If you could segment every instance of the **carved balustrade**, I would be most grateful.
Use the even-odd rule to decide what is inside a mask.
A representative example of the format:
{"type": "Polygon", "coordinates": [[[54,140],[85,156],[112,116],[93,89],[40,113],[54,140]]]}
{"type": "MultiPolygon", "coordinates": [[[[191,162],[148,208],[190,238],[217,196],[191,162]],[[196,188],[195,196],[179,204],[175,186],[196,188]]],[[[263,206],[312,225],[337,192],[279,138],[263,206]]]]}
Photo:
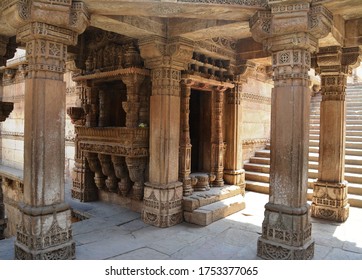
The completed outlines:
{"type": "Polygon", "coordinates": [[[95,175],[94,179],[96,186],[100,189],[118,193],[123,196],[130,195],[133,199],[141,200],[143,196],[143,190],[145,178],[145,173],[148,155],[148,142],[149,132],[148,128],[135,128],[117,127],[95,128],[76,126],[77,142],[77,149],[83,152],[89,164],[90,169],[95,175]],[[131,181],[134,185],[131,187],[131,181]]]}

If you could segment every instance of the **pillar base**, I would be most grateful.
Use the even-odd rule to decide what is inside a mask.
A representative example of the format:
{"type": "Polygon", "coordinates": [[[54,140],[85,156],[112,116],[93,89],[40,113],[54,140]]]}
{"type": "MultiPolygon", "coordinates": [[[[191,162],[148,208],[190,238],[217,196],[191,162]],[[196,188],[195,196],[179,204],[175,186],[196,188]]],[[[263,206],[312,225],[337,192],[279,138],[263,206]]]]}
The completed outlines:
{"type": "Polygon", "coordinates": [[[348,189],[347,182],[339,183],[333,183],[317,181],[313,186],[313,194],[311,210],[311,215],[316,218],[319,218],[339,222],[344,222],[348,219],[349,213],[349,207],[347,195],[348,195],[348,189]]]}
{"type": "Polygon", "coordinates": [[[265,216],[262,227],[262,235],[258,241],[258,249],[257,253],[259,257],[266,259],[299,259],[301,260],[312,259],[314,254],[314,242],[312,241],[311,234],[312,229],[309,214],[309,205],[307,204],[299,208],[294,208],[279,204],[267,203],[265,206],[265,216]]]}
{"type": "Polygon", "coordinates": [[[243,196],[245,193],[245,170],[243,169],[239,169],[241,170],[224,170],[224,180],[226,184],[231,185],[235,185],[240,186],[243,196]]]}
{"type": "Polygon", "coordinates": [[[15,259],[24,260],[69,260],[75,258],[75,244],[72,239],[71,220],[71,210],[67,209],[65,204],[61,204],[44,207],[31,208],[29,207],[21,207],[22,217],[19,226],[18,224],[15,246],[15,259]]]}
{"type": "Polygon", "coordinates": [[[258,238],[257,251],[257,255],[263,259],[276,260],[309,260],[313,258],[314,254],[314,241],[310,241],[302,246],[296,247],[278,243],[273,241],[267,240],[262,237],[258,238]]]}
{"type": "Polygon", "coordinates": [[[177,224],[183,221],[182,199],[183,197],[183,187],[181,182],[177,182],[165,185],[159,185],[147,182],[144,189],[144,206],[142,212],[142,220],[146,223],[158,227],[169,227],[177,224]]]}

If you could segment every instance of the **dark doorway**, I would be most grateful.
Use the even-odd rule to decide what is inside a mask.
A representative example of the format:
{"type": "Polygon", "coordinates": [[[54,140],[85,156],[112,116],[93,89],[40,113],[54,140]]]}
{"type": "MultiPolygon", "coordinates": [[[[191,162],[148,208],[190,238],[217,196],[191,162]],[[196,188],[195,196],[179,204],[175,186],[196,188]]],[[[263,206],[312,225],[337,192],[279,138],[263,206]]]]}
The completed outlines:
{"type": "Polygon", "coordinates": [[[192,147],[191,154],[191,172],[210,172],[211,144],[211,92],[196,90],[193,89],[191,92],[190,105],[190,117],[189,121],[190,129],[190,135],[192,147]]]}

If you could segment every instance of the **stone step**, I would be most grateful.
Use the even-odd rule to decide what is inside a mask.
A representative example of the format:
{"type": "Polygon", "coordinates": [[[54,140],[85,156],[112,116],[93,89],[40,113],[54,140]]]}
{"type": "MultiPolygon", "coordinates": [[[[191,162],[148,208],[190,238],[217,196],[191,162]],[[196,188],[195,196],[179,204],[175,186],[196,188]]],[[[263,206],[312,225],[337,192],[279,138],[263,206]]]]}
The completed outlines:
{"type": "Polygon", "coordinates": [[[187,222],[203,226],[206,226],[214,222],[244,209],[245,205],[244,197],[241,194],[236,196],[232,197],[210,204],[201,207],[191,212],[184,211],[184,220],[187,222]]]}
{"type": "Polygon", "coordinates": [[[362,157],[359,156],[347,155],[345,157],[345,164],[356,165],[362,165],[362,157]]]}
{"type": "Polygon", "coordinates": [[[193,211],[200,207],[206,206],[206,205],[214,203],[241,194],[241,190],[239,186],[229,185],[222,187],[211,187],[210,190],[206,191],[199,192],[195,192],[191,195],[183,198],[183,207],[184,211],[192,212],[193,211]]]}
{"type": "Polygon", "coordinates": [[[362,156],[362,150],[358,149],[356,149],[346,148],[345,150],[345,154],[347,155],[362,156]]]}
{"type": "Polygon", "coordinates": [[[317,153],[313,153],[309,152],[308,159],[309,157],[309,161],[314,161],[318,162],[319,154],[317,153]]]}
{"type": "Polygon", "coordinates": [[[310,140],[315,140],[319,141],[319,134],[310,134],[309,137],[310,140]]]}
{"type": "Polygon", "coordinates": [[[262,157],[267,158],[269,157],[270,159],[270,150],[264,150],[266,149],[255,152],[255,156],[258,157],[262,157]]]}
{"type": "Polygon", "coordinates": [[[350,194],[357,195],[361,195],[362,197],[362,184],[350,183],[348,183],[348,193],[350,194]]]}
{"type": "Polygon", "coordinates": [[[250,163],[261,164],[270,164],[270,158],[258,157],[251,157],[250,159],[250,163]]]}
{"type": "Polygon", "coordinates": [[[249,171],[245,171],[245,179],[247,180],[260,182],[269,183],[269,173],[261,173],[249,171]]]}
{"type": "Polygon", "coordinates": [[[358,174],[345,172],[345,180],[351,183],[353,183],[362,184],[362,174],[358,174]]]}
{"type": "Polygon", "coordinates": [[[346,124],[361,125],[362,125],[362,118],[360,119],[346,119],[346,124]]]}
{"type": "Polygon", "coordinates": [[[362,125],[348,124],[346,124],[346,129],[347,133],[349,131],[362,131],[362,125]]]}
{"type": "Polygon", "coordinates": [[[354,130],[355,131],[351,130],[347,130],[346,132],[346,136],[362,136],[362,131],[354,130]]]}
{"type": "Polygon", "coordinates": [[[269,194],[269,183],[261,182],[246,180],[246,190],[248,191],[252,191],[260,193],[269,194]]]}
{"type": "MultiPolygon", "coordinates": [[[[353,187],[350,187],[351,183],[348,186],[348,201],[350,205],[350,206],[355,207],[362,208],[362,187],[357,190],[353,187]]],[[[269,183],[264,183],[246,180],[246,190],[248,191],[252,191],[265,194],[269,194],[269,183]]],[[[308,183],[307,198],[310,202],[312,200],[313,192],[313,182],[316,180],[308,179],[308,183]]]]}
{"type": "Polygon", "coordinates": [[[270,165],[268,164],[261,164],[251,163],[247,163],[245,164],[244,165],[244,170],[247,171],[255,172],[266,173],[270,173],[270,165]]]}
{"type": "Polygon", "coordinates": [[[362,136],[346,136],[346,141],[351,142],[361,142],[362,144],[362,136]]]}
{"type": "MultiPolygon", "coordinates": [[[[360,142],[346,141],[345,146],[346,148],[355,149],[362,149],[362,142],[360,142]]],[[[312,148],[316,147],[317,149],[319,146],[319,140],[314,140],[310,139],[309,142],[309,147],[312,148]]],[[[318,152],[318,149],[317,151],[314,152],[318,152]]]]}
{"type": "Polygon", "coordinates": [[[319,151],[319,147],[318,146],[314,147],[315,146],[309,146],[309,152],[314,153],[318,153],[319,151]]]}

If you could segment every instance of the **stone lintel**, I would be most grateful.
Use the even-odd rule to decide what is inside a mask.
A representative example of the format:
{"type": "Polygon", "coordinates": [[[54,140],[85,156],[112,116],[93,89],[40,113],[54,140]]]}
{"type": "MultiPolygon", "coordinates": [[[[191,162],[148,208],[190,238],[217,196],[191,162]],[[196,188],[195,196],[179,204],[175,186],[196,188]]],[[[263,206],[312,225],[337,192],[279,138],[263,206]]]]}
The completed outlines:
{"type": "Polygon", "coordinates": [[[182,201],[183,195],[183,187],[181,182],[176,182],[168,184],[161,184],[146,182],[144,190],[144,206],[142,212],[142,219],[145,223],[150,224],[154,226],[161,227],[169,227],[177,224],[183,221],[182,201]]]}

